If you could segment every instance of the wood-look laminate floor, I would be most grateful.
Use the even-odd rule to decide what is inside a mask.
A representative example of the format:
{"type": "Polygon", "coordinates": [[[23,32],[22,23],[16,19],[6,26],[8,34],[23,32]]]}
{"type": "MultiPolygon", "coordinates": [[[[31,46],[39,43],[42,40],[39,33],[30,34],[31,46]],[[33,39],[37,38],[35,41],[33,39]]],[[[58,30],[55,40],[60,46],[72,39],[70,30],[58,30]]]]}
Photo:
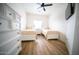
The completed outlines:
{"type": "Polygon", "coordinates": [[[34,41],[28,41],[22,42],[22,51],[18,54],[21,55],[68,55],[68,51],[65,44],[59,40],[54,39],[56,40],[51,39],[53,40],[46,40],[44,36],[40,35],[38,35],[36,40],[34,41]]]}

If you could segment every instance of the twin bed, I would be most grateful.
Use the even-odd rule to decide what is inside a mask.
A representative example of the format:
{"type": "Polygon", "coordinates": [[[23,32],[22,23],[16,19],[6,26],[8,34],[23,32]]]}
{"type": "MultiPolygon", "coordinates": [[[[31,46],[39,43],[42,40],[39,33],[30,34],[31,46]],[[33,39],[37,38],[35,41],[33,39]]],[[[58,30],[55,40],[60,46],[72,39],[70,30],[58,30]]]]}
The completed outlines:
{"type": "MultiPolygon", "coordinates": [[[[22,40],[35,40],[36,39],[36,35],[37,35],[36,31],[32,29],[28,29],[26,30],[21,32],[22,38],[22,40]]],[[[45,37],[47,39],[59,39],[59,32],[57,31],[53,31],[49,29],[44,29],[43,28],[42,33],[45,37]]]]}
{"type": "Polygon", "coordinates": [[[49,29],[44,29],[42,32],[42,33],[45,37],[47,39],[59,39],[59,32],[57,31],[53,31],[49,29]]]}
{"type": "Polygon", "coordinates": [[[36,34],[35,30],[29,29],[28,29],[24,31],[21,31],[21,36],[23,37],[21,37],[23,41],[26,40],[35,40],[36,38],[36,34]]]}

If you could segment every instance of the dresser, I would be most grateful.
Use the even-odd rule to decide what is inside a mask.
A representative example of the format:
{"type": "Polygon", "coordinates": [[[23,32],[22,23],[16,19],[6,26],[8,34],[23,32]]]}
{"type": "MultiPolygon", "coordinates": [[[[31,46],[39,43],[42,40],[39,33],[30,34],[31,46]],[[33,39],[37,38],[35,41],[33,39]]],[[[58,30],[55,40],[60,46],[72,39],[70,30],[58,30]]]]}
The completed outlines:
{"type": "Polygon", "coordinates": [[[21,47],[21,38],[20,40],[21,35],[19,34],[20,30],[21,26],[20,28],[21,25],[20,20],[21,16],[14,10],[6,4],[2,3],[0,3],[0,55],[16,55],[20,52],[22,48],[21,47]]]}

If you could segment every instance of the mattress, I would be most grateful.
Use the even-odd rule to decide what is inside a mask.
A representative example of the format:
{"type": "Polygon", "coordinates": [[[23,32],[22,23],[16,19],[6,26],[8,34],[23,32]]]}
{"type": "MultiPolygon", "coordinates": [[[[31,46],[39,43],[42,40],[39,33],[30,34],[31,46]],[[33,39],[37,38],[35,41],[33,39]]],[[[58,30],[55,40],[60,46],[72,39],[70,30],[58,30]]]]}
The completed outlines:
{"type": "Polygon", "coordinates": [[[53,31],[49,29],[43,29],[42,33],[46,36],[48,34],[53,34],[51,32],[53,31]]]}

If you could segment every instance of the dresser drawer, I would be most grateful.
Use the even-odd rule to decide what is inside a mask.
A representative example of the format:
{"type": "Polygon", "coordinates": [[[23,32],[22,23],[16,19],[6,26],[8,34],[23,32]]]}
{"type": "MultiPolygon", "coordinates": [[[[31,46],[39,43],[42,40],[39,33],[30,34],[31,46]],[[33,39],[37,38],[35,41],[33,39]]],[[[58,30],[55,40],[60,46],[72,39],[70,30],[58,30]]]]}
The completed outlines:
{"type": "Polygon", "coordinates": [[[13,45],[15,46],[13,46],[7,51],[2,51],[4,50],[0,51],[0,55],[11,55],[18,54],[21,49],[22,49],[21,46],[21,42],[17,42],[17,43],[13,45]]]}
{"type": "Polygon", "coordinates": [[[14,45],[18,43],[16,42],[20,42],[21,41],[17,38],[13,40],[4,45],[0,47],[0,51],[6,51],[4,52],[11,50],[9,49],[13,48],[14,45]]]}
{"type": "Polygon", "coordinates": [[[49,39],[59,39],[59,35],[57,34],[53,34],[51,35],[47,35],[46,38],[49,39]]]}
{"type": "Polygon", "coordinates": [[[9,41],[13,40],[17,38],[20,38],[20,35],[17,35],[17,31],[12,31],[8,32],[4,32],[0,34],[0,46],[8,42],[9,41]]]}
{"type": "Polygon", "coordinates": [[[7,54],[11,55],[16,55],[20,52],[22,48],[21,47],[21,43],[20,43],[15,46],[17,47],[13,47],[15,48],[7,54]]]}
{"type": "Polygon", "coordinates": [[[23,40],[35,40],[36,39],[36,35],[22,35],[21,38],[23,40]]]}

